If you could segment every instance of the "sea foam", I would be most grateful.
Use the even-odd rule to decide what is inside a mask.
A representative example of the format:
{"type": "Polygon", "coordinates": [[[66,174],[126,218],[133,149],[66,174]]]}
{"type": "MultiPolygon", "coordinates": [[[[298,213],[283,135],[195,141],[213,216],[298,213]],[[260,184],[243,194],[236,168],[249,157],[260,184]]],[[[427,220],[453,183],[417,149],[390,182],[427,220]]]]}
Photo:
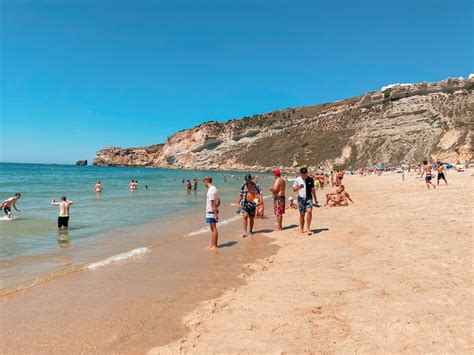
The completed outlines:
{"type": "MultiPolygon", "coordinates": [[[[209,232],[209,227],[203,227],[203,228],[196,230],[185,235],[187,237],[193,236],[209,232]]],[[[234,217],[221,221],[218,222],[218,225],[223,225],[235,221],[242,217],[239,215],[234,216],[234,217]]]]}
{"type": "Polygon", "coordinates": [[[141,247],[129,251],[124,253],[119,254],[102,260],[97,262],[92,263],[86,266],[84,269],[88,270],[92,270],[106,266],[115,262],[121,261],[137,256],[144,254],[150,251],[151,250],[147,247],[141,247]]]}

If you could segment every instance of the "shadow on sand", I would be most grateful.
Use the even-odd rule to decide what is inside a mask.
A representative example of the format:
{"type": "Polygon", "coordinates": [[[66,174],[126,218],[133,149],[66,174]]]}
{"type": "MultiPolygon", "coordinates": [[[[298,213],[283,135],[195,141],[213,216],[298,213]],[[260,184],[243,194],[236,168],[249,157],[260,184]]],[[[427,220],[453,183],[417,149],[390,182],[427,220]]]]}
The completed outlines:
{"type": "Polygon", "coordinates": [[[227,242],[223,244],[218,245],[218,249],[219,248],[231,247],[237,244],[239,242],[235,241],[231,241],[227,242]]]}
{"type": "Polygon", "coordinates": [[[325,231],[329,231],[329,229],[327,228],[321,228],[317,229],[314,229],[310,231],[314,234],[317,234],[325,231]]]}
{"type": "Polygon", "coordinates": [[[254,231],[253,234],[268,233],[270,233],[274,231],[271,229],[262,229],[260,230],[254,231]]]}

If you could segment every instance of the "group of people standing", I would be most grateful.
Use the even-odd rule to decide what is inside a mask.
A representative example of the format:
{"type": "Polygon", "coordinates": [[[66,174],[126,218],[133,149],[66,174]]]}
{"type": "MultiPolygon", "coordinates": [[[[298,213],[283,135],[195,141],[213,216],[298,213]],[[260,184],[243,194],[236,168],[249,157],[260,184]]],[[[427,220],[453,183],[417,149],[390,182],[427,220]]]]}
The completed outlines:
{"type": "MultiPolygon", "coordinates": [[[[432,178],[432,166],[428,163],[427,159],[423,161],[423,166],[420,177],[426,176],[425,177],[425,182],[429,190],[432,187],[434,189],[437,187],[431,182],[432,178]]],[[[435,169],[434,169],[437,173],[437,183],[438,187],[441,179],[444,181],[447,186],[448,183],[445,174],[446,174],[446,170],[443,164],[439,161],[437,163],[436,161],[435,169]]]]}
{"type": "MultiPolygon", "coordinates": [[[[292,188],[293,192],[297,192],[297,207],[299,211],[299,226],[301,234],[312,235],[311,225],[313,217],[312,215],[314,207],[320,207],[317,197],[317,188],[314,175],[310,175],[307,168],[304,167],[300,169],[300,174],[294,181],[292,188]]],[[[245,176],[245,181],[241,187],[237,201],[237,213],[242,214],[243,222],[242,238],[253,235],[254,222],[256,218],[263,216],[263,194],[261,189],[254,180],[250,173],[245,176]]],[[[218,234],[217,225],[218,221],[219,207],[221,204],[219,192],[213,184],[211,176],[206,176],[203,181],[208,190],[206,201],[206,223],[209,224],[211,233],[211,242],[208,248],[213,249],[217,248],[218,234]]],[[[275,231],[281,231],[283,228],[283,218],[286,208],[286,188],[287,180],[282,178],[280,169],[273,170],[274,181],[270,189],[273,199],[273,211],[276,218],[276,224],[275,231]]],[[[343,185],[340,182],[344,174],[340,174],[337,178],[337,188],[336,192],[327,194],[327,206],[347,205],[347,200],[353,202],[343,185]]],[[[294,199],[290,196],[290,208],[293,204],[294,199]]]]}

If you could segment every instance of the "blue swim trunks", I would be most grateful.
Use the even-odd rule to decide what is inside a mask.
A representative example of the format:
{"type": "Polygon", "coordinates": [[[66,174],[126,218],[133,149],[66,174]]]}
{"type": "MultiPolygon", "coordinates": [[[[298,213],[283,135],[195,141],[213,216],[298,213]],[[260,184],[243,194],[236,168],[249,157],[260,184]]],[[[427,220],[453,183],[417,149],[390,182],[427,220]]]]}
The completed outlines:
{"type": "Polygon", "coordinates": [[[206,223],[210,224],[211,223],[218,223],[218,214],[213,212],[214,211],[209,211],[211,212],[206,212],[206,223]]]}
{"type": "Polygon", "coordinates": [[[313,200],[311,199],[306,199],[299,197],[298,198],[298,205],[300,214],[304,214],[308,209],[312,209],[313,207],[313,200]]]}

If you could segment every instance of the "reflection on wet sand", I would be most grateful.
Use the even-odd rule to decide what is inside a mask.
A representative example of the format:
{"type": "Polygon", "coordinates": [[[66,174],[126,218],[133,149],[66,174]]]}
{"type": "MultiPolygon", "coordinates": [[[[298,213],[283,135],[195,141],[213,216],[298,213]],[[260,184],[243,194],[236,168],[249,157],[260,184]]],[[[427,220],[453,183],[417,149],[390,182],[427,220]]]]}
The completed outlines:
{"type": "Polygon", "coordinates": [[[69,235],[69,230],[65,229],[58,229],[58,236],[57,241],[60,248],[67,248],[70,246],[69,235]]]}

